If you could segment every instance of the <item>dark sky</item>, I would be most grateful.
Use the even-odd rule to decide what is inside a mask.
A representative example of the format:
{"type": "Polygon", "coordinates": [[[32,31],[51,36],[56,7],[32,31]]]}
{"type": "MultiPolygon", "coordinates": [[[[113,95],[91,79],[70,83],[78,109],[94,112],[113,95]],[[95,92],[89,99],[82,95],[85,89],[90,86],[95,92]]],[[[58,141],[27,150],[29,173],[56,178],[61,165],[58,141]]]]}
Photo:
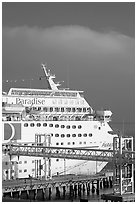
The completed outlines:
{"type": "Polygon", "coordinates": [[[64,80],[64,88],[69,84],[72,89],[84,90],[85,94],[85,98],[94,109],[109,108],[113,111],[113,121],[119,121],[134,122],[135,102],[135,60],[134,39],[135,19],[134,2],[122,2],[124,3],[116,2],[103,3],[97,2],[47,2],[41,3],[29,2],[19,3],[7,2],[2,4],[2,24],[3,28],[2,43],[2,64],[3,90],[7,91],[11,87],[26,87],[30,85],[29,80],[24,83],[21,79],[34,79],[31,83],[31,88],[45,88],[45,81],[37,81],[38,77],[42,74],[40,66],[41,62],[46,62],[51,69],[56,75],[58,80],[64,80]],[[6,80],[17,80],[17,82],[6,82],[6,80]]]}

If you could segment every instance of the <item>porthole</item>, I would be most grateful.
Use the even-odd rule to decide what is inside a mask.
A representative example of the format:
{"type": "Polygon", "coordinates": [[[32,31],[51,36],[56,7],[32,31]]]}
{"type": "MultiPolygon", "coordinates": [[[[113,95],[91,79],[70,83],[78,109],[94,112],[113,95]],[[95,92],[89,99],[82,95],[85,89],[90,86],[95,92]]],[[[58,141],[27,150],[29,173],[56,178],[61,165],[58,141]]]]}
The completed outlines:
{"type": "Polygon", "coordinates": [[[60,126],[57,124],[55,124],[55,128],[58,128],[60,126]]]}
{"type": "Polygon", "coordinates": [[[99,131],[101,128],[102,127],[98,127],[99,131]]]}
{"type": "Polygon", "coordinates": [[[82,142],[79,142],[79,144],[82,144],[82,142]]]}
{"type": "Polygon", "coordinates": [[[41,125],[41,123],[37,123],[37,127],[40,127],[41,125]]]}
{"type": "Polygon", "coordinates": [[[87,134],[85,133],[82,135],[85,137],[87,137],[87,134]]]}
{"type": "Polygon", "coordinates": [[[53,127],[53,124],[49,124],[49,127],[53,127]]]}
{"type": "Polygon", "coordinates": [[[76,134],[72,134],[72,137],[76,137],[76,134]]]}
{"type": "Polygon", "coordinates": [[[69,145],[70,145],[70,142],[66,143],[69,145]]]}
{"type": "Polygon", "coordinates": [[[71,127],[74,129],[77,127],[74,125],[71,127]]]}
{"type": "Polygon", "coordinates": [[[26,123],[25,122],[24,127],[28,127],[28,123],[26,123]]]}
{"type": "Polygon", "coordinates": [[[86,142],[83,143],[86,144],[86,142]]]}
{"type": "Polygon", "coordinates": [[[67,134],[67,137],[70,137],[70,134],[67,134]]]}
{"type": "Polygon", "coordinates": [[[43,126],[46,127],[47,125],[47,123],[43,123],[43,126]]]}
{"type": "Polygon", "coordinates": [[[34,123],[31,123],[30,126],[33,127],[34,127],[34,123]]]}
{"type": "Polygon", "coordinates": [[[56,145],[59,145],[59,143],[56,143],[56,145]]]}
{"type": "Polygon", "coordinates": [[[70,129],[70,125],[67,125],[66,128],[69,129],[70,129]]]}
{"type": "Polygon", "coordinates": [[[61,125],[61,128],[65,128],[65,125],[61,125]]]}
{"type": "Polygon", "coordinates": [[[61,134],[61,137],[65,137],[65,135],[63,134],[61,134]]]}
{"type": "Polygon", "coordinates": [[[55,134],[55,137],[59,137],[59,134],[55,134]]]}
{"type": "Polygon", "coordinates": [[[77,127],[80,129],[83,127],[80,125],[77,127]]]}
{"type": "Polygon", "coordinates": [[[82,137],[82,134],[78,134],[78,137],[82,137]]]}
{"type": "Polygon", "coordinates": [[[76,142],[72,142],[73,146],[75,143],[76,142]]]}
{"type": "Polygon", "coordinates": [[[61,145],[63,145],[63,142],[61,142],[61,145]]]}
{"type": "Polygon", "coordinates": [[[89,133],[89,137],[92,137],[92,133],[89,133]]]}

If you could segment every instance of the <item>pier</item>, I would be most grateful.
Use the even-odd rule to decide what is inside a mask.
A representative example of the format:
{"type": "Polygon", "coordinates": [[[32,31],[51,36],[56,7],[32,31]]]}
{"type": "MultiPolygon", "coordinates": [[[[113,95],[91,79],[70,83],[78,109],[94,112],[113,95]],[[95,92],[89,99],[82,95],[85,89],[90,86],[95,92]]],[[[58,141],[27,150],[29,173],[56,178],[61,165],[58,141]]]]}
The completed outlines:
{"type": "Polygon", "coordinates": [[[66,191],[69,192],[70,199],[74,197],[73,196],[78,194],[81,198],[81,192],[86,192],[88,196],[90,192],[98,194],[99,196],[99,191],[102,187],[107,188],[108,186],[113,187],[113,194],[101,195],[101,199],[108,201],[135,201],[134,186],[134,167],[135,153],[133,150],[133,137],[124,137],[120,136],[118,137],[114,137],[113,146],[113,150],[84,149],[80,148],[50,147],[29,145],[19,144],[3,144],[3,152],[11,157],[12,155],[21,156],[34,156],[55,158],[76,159],[82,160],[101,161],[113,162],[113,177],[106,177],[102,175],[86,177],[74,177],[67,179],[63,178],[49,180],[34,181],[30,176],[29,180],[25,183],[16,181],[12,183],[6,183],[7,181],[3,182],[3,198],[8,196],[11,198],[17,197],[18,198],[32,199],[37,200],[38,198],[50,200],[53,193],[59,200],[62,196],[66,197],[66,191]]]}

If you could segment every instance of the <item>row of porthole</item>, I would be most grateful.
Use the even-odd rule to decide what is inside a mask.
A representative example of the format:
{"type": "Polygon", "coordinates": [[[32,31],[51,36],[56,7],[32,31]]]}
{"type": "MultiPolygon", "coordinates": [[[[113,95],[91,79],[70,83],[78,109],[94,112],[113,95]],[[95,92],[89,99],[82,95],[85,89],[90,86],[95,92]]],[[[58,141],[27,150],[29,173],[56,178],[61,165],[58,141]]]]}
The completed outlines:
{"type": "MultiPolygon", "coordinates": [[[[36,125],[34,123],[30,123],[30,127],[34,127],[36,125]]],[[[39,127],[42,125],[41,123],[37,123],[36,126],[39,127]]],[[[24,127],[28,127],[28,123],[24,123],[24,127]]],[[[44,127],[48,126],[47,125],[47,123],[43,123],[43,128],[44,127]]],[[[59,128],[59,124],[55,124],[55,128],[59,128]]],[[[66,128],[68,129],[72,128],[71,127],[70,125],[67,125],[66,128]]],[[[76,128],[76,125],[72,125],[73,130],[74,129],[76,128]]],[[[61,128],[65,128],[65,125],[60,125],[61,128]]],[[[52,122],[50,125],[49,123],[49,127],[53,127],[53,126],[52,122]]],[[[78,128],[80,129],[83,127],[80,125],[78,125],[78,128]]]]}
{"type": "MultiPolygon", "coordinates": [[[[71,145],[72,144],[72,145],[75,145],[75,142],[72,142],[73,143],[69,142],[67,143],[67,145],[71,145]]],[[[60,145],[64,145],[64,143],[62,142],[60,143],[60,145]]],[[[86,141],[83,142],[83,144],[86,144],[86,141]]],[[[57,142],[56,145],[59,145],[59,143],[57,142]]],[[[82,142],[79,142],[79,144],[82,144],[82,142]]],[[[69,150],[68,151],[69,151],[69,150]]],[[[68,153],[69,153],[69,152],[68,153]]]]}
{"type": "MultiPolygon", "coordinates": [[[[92,137],[92,133],[86,134],[88,133],[84,133],[83,136],[85,137],[90,136],[88,137],[92,137]]],[[[77,134],[72,134],[72,137],[77,137],[75,136],[82,137],[82,134],[80,132],[79,134],[75,135],[77,134]]],[[[66,137],[70,137],[71,135],[70,134],[66,134],[66,137]]],[[[59,135],[60,134],[55,134],[55,137],[59,137],[59,135]]],[[[61,134],[60,136],[63,137],[65,137],[65,134],[61,134]]]]}

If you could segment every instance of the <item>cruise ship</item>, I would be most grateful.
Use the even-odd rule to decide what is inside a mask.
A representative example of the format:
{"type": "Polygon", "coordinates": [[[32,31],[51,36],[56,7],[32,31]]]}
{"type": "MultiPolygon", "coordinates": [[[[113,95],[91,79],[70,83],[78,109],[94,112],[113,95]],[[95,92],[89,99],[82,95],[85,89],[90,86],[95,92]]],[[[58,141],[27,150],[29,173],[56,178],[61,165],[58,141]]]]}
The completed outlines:
{"type": "MultiPolygon", "coordinates": [[[[112,112],[109,110],[103,110],[95,111],[89,104],[84,97],[84,92],[77,90],[71,90],[67,88],[63,89],[59,88],[61,82],[55,82],[55,75],[51,74],[50,69],[49,71],[44,63],[41,67],[44,73],[42,77],[46,79],[48,83],[48,89],[10,88],[8,93],[4,92],[2,96],[2,129],[3,143],[22,143],[34,145],[35,144],[50,146],[61,147],[101,149],[113,149],[113,137],[117,135],[109,134],[112,130],[109,124],[111,120],[112,112]]],[[[46,178],[50,178],[54,175],[69,174],[94,174],[101,171],[106,166],[106,162],[89,161],[54,158],[32,157],[19,156],[21,157],[13,156],[9,161],[9,156],[3,154],[2,171],[3,179],[29,178],[27,177],[43,178],[46,174],[46,178]]]]}

